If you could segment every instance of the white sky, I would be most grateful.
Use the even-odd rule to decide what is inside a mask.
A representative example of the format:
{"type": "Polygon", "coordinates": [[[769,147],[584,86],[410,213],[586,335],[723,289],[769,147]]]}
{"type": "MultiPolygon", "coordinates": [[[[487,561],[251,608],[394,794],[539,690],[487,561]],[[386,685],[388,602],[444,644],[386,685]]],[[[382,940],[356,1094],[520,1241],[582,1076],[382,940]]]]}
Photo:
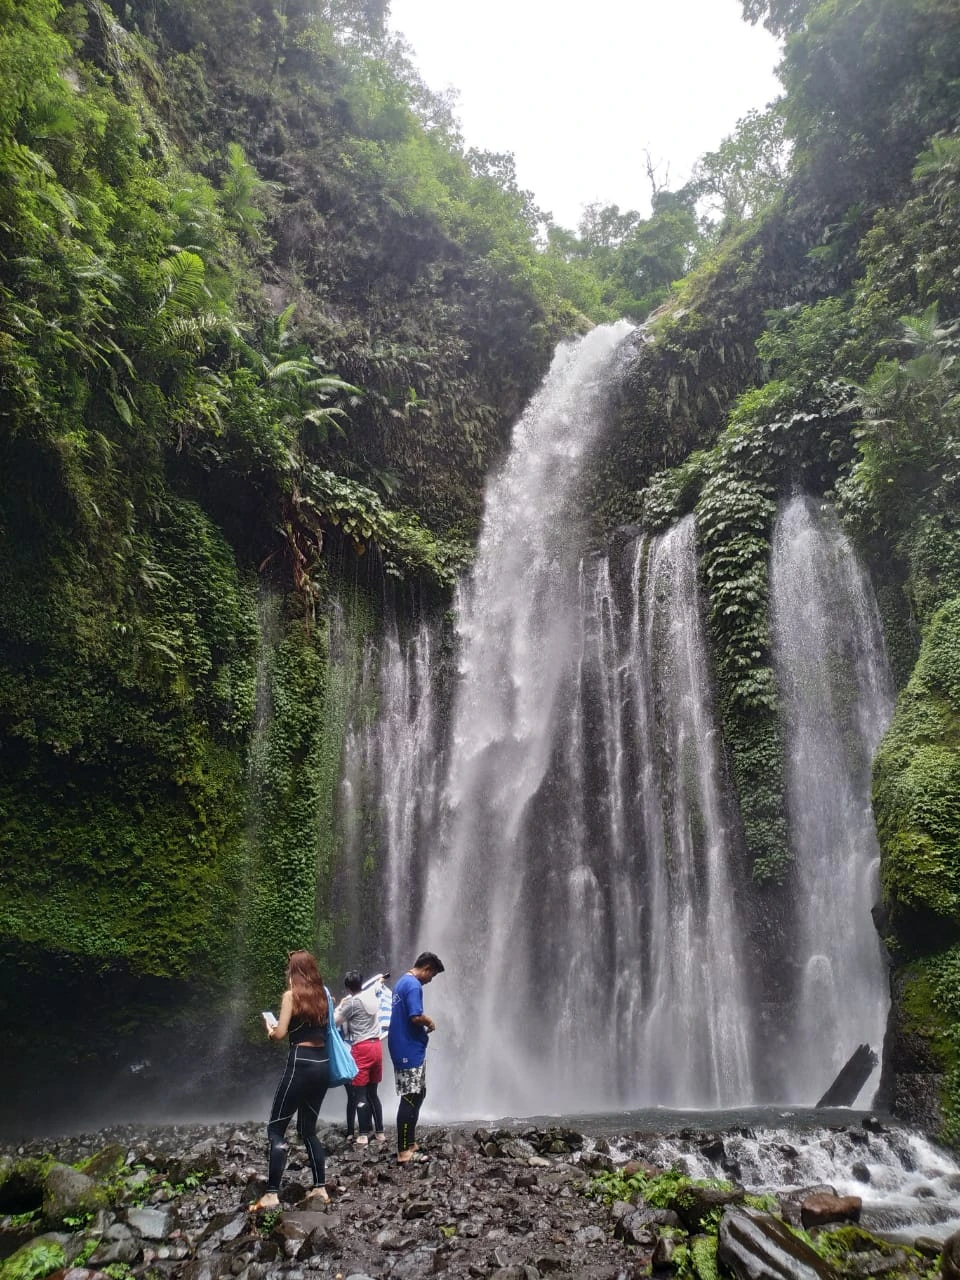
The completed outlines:
{"type": "Polygon", "coordinates": [[[682,186],[698,156],[718,145],[750,107],[762,109],[781,92],[772,69],[780,58],[776,41],[763,29],[743,22],[739,0],[488,0],[391,0],[392,26],[408,38],[423,78],[437,92],[452,86],[460,92],[456,111],[468,146],[515,153],[519,185],[533,191],[539,205],[564,226],[575,230],[583,205],[597,200],[648,213],[650,189],[645,170],[645,148],[658,164],[661,186],[669,162],[669,187],[682,186]]]}

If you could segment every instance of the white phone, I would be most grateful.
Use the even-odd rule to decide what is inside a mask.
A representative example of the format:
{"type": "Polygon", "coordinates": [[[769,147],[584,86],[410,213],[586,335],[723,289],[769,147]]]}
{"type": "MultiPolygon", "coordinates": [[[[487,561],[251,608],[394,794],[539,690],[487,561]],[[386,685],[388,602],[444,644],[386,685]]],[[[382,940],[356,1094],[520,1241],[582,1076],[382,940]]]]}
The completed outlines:
{"type": "Polygon", "coordinates": [[[262,1016],[268,1028],[271,1029],[275,1027],[278,1023],[277,1017],[270,1011],[263,1011],[262,1016]]]}

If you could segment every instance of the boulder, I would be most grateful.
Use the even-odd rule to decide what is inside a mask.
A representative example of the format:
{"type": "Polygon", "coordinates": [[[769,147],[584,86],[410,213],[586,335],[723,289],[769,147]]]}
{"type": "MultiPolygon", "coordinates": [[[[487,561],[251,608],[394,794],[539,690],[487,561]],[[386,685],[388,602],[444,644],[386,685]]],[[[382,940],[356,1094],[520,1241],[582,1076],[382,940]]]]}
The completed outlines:
{"type": "Polygon", "coordinates": [[[117,1262],[130,1264],[138,1257],[141,1251],[140,1237],[125,1223],[117,1222],[106,1228],[101,1237],[99,1245],[88,1260],[93,1264],[100,1266],[117,1262]]]}
{"type": "Polygon", "coordinates": [[[949,1236],[943,1243],[940,1269],[943,1280],[960,1280],[960,1230],[949,1236]]]}
{"type": "Polygon", "coordinates": [[[740,1280],[839,1280],[839,1273],[784,1224],[771,1215],[747,1208],[725,1210],[719,1229],[718,1260],[740,1280]]]}
{"type": "Polygon", "coordinates": [[[106,1194],[93,1178],[67,1165],[53,1164],[49,1169],[44,1180],[43,1207],[44,1216],[50,1223],[63,1224],[66,1218],[90,1215],[106,1205],[106,1194]]]}
{"type": "Polygon", "coordinates": [[[88,1176],[96,1180],[101,1181],[113,1178],[124,1168],[126,1161],[126,1152],[124,1146],[114,1143],[106,1146],[88,1159],[80,1166],[80,1170],[88,1176]]]}
{"type": "Polygon", "coordinates": [[[5,1156],[0,1161],[0,1214],[18,1214],[41,1208],[43,1200],[43,1185],[48,1165],[45,1161],[34,1158],[13,1159],[5,1156]]]}
{"type": "Polygon", "coordinates": [[[745,1194],[742,1188],[727,1190],[709,1186],[701,1186],[690,1184],[681,1187],[671,1200],[670,1208],[676,1212],[685,1228],[693,1234],[701,1229],[706,1218],[717,1208],[742,1203],[745,1194]]]}
{"type": "Polygon", "coordinates": [[[842,1196],[825,1193],[816,1193],[807,1197],[801,1202],[800,1209],[801,1223],[805,1229],[822,1226],[828,1223],[846,1221],[859,1221],[862,1208],[862,1199],[858,1196],[842,1196]]]}
{"type": "Polygon", "coordinates": [[[163,1240],[170,1234],[173,1224],[173,1213],[168,1209],[160,1209],[148,1207],[127,1209],[126,1217],[129,1224],[145,1238],[149,1240],[163,1240]]]}

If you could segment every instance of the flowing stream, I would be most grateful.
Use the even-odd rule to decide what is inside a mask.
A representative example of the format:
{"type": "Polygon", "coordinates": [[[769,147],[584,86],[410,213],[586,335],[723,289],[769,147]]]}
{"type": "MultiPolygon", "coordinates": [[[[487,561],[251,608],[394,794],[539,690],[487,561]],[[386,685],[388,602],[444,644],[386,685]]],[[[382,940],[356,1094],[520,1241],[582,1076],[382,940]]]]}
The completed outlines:
{"type": "Polygon", "coordinates": [[[692,516],[657,537],[629,539],[607,554],[582,555],[571,510],[583,463],[603,426],[606,397],[629,326],[606,326],[559,350],[543,386],[517,425],[509,458],[489,483],[477,558],[455,599],[453,638],[427,618],[403,634],[393,622],[366,666],[364,704],[377,706],[348,736],[343,786],[376,816],[372,829],[344,828],[353,860],[375,847],[380,901],[357,928],[369,963],[402,972],[420,949],[434,949],[448,966],[427,993],[437,1027],[429,1057],[429,1111],[452,1117],[581,1113],[655,1106],[710,1109],[769,1103],[812,1105],[859,1042],[880,1049],[887,1009],[887,969],[870,913],[876,894],[877,852],[869,804],[869,763],[890,714],[892,694],[870,585],[831,515],[806,498],[791,500],[777,518],[771,561],[771,613],[775,666],[784,708],[788,817],[794,868],[784,890],[760,890],[752,882],[715,707],[692,516]]]}

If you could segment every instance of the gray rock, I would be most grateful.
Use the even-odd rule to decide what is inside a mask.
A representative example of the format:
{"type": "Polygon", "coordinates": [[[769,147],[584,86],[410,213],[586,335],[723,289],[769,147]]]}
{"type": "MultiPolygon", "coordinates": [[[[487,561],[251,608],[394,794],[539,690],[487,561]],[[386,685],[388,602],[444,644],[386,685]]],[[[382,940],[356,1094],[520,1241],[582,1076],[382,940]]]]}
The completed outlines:
{"type": "Polygon", "coordinates": [[[745,1208],[726,1209],[719,1230],[718,1260],[740,1280],[837,1280],[838,1273],[785,1225],[770,1215],[745,1208]]]}
{"type": "Polygon", "coordinates": [[[512,1138],[499,1143],[501,1155],[515,1159],[526,1160],[537,1154],[531,1143],[521,1138],[512,1138]]]}
{"type": "Polygon", "coordinates": [[[173,1214],[170,1210],[145,1207],[127,1209],[126,1215],[127,1222],[140,1233],[145,1239],[154,1240],[165,1240],[170,1233],[173,1222],[173,1214]]]}
{"type": "Polygon", "coordinates": [[[433,1210],[434,1206],[433,1201],[423,1200],[412,1200],[403,1205],[402,1216],[406,1220],[425,1217],[433,1210]]]}
{"type": "Polygon", "coordinates": [[[931,1237],[921,1236],[915,1239],[913,1243],[913,1247],[917,1252],[930,1259],[935,1259],[940,1257],[942,1250],[941,1242],[931,1237]]]}
{"type": "Polygon", "coordinates": [[[132,1263],[141,1253],[141,1239],[126,1223],[116,1222],[110,1226],[103,1232],[100,1243],[89,1260],[92,1264],[99,1265],[115,1262],[132,1263]]]}
{"type": "Polygon", "coordinates": [[[944,1280],[960,1280],[960,1230],[949,1236],[944,1242],[942,1247],[941,1274],[944,1280]]]}
{"type": "Polygon", "coordinates": [[[672,1267],[677,1242],[671,1236],[659,1236],[654,1247],[651,1261],[654,1269],[660,1269],[672,1267]]]}
{"type": "Polygon", "coordinates": [[[606,1239],[605,1234],[601,1228],[594,1224],[583,1227],[576,1231],[574,1238],[577,1243],[582,1244],[588,1244],[601,1243],[606,1239]]]}
{"type": "Polygon", "coordinates": [[[67,1165],[54,1164],[48,1172],[44,1182],[43,1209],[45,1217],[51,1222],[62,1223],[65,1217],[78,1216],[94,1212],[105,1205],[104,1192],[92,1178],[67,1165]]]}

